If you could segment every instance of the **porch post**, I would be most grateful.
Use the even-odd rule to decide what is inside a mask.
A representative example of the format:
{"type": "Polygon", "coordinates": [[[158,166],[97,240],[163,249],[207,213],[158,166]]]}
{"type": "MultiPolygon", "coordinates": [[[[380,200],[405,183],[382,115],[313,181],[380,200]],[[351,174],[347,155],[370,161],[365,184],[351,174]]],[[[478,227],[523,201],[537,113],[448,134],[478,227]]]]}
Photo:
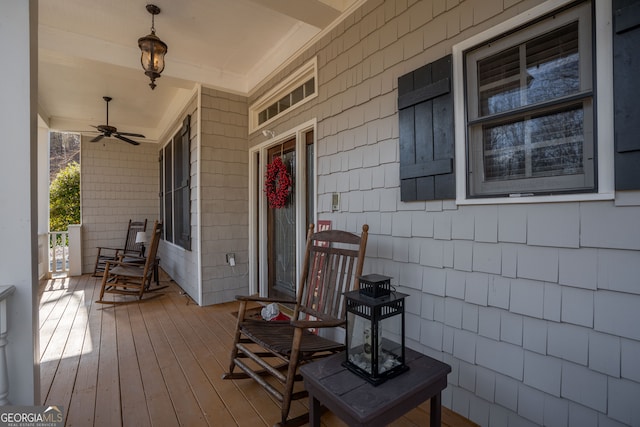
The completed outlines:
{"type": "Polygon", "coordinates": [[[9,400],[15,405],[36,405],[40,403],[38,331],[38,313],[37,202],[37,118],[38,0],[0,0],[0,58],[12,58],[3,62],[0,83],[0,127],[3,131],[2,143],[5,155],[0,156],[0,182],[4,182],[1,192],[3,202],[0,206],[0,234],[8,244],[0,245],[0,272],[3,284],[15,286],[15,290],[7,307],[7,322],[10,327],[10,333],[7,337],[8,343],[5,348],[8,366],[9,400]]]}
{"type": "Polygon", "coordinates": [[[68,239],[69,276],[77,276],[82,275],[82,248],[81,229],[81,225],[75,224],[68,224],[68,239]]]}

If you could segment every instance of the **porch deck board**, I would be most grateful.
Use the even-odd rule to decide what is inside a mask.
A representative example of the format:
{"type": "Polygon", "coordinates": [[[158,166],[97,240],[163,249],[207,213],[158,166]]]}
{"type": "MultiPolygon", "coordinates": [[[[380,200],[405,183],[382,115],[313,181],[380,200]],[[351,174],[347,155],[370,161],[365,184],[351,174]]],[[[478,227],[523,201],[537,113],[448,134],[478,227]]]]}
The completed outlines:
{"type": "MultiPolygon", "coordinates": [[[[192,353],[193,361],[198,364],[203,379],[207,380],[213,389],[210,395],[215,396],[214,407],[215,412],[219,414],[229,414],[225,425],[242,424],[242,420],[256,424],[255,420],[260,416],[252,407],[246,404],[246,399],[238,390],[235,384],[229,381],[219,381],[224,371],[218,360],[228,353],[228,351],[215,354],[212,349],[223,349],[224,345],[217,337],[210,334],[208,328],[197,315],[198,310],[191,311],[185,302],[190,301],[185,298],[180,299],[170,298],[163,301],[167,309],[174,314],[172,318],[181,332],[182,338],[186,348],[192,353]],[[241,404],[233,406],[234,401],[241,404]]],[[[207,408],[206,403],[202,401],[202,407],[207,408]]],[[[192,303],[190,307],[195,307],[192,303]]]]}
{"type": "MultiPolygon", "coordinates": [[[[68,379],[72,384],[72,396],[71,401],[65,409],[66,427],[81,426],[89,426],[94,424],[94,419],[98,372],[100,355],[99,351],[94,350],[100,348],[101,335],[102,311],[97,309],[97,305],[93,304],[96,286],[86,286],[87,323],[81,352],[79,358],[76,377],[68,379]]],[[[58,397],[54,394],[49,392],[49,397],[54,399],[58,397]]]]}
{"type": "MultiPolygon", "coordinates": [[[[52,395],[59,396],[61,404],[68,408],[71,400],[74,388],[74,381],[78,373],[80,354],[82,354],[88,324],[86,315],[83,315],[82,309],[87,303],[86,298],[92,298],[92,292],[87,295],[81,292],[74,292],[72,299],[77,300],[77,306],[73,317],[73,321],[65,342],[62,353],[59,358],[48,366],[43,376],[43,384],[49,384],[44,381],[44,377],[51,381],[48,393],[52,395]]],[[[59,326],[56,331],[62,332],[66,326],[66,322],[58,322],[59,326]]],[[[66,306],[70,313],[74,305],[71,303],[66,306]]],[[[58,333],[54,335],[63,335],[58,333]]]]}
{"type": "MultiPolygon", "coordinates": [[[[75,288],[83,281],[58,281],[59,288],[54,291],[55,295],[53,299],[48,300],[44,305],[47,318],[41,327],[40,343],[41,359],[41,370],[40,375],[42,391],[48,393],[55,384],[57,394],[66,394],[60,388],[69,388],[67,382],[68,377],[64,375],[65,371],[74,370],[74,363],[68,359],[75,354],[80,354],[78,348],[78,340],[82,344],[86,322],[77,317],[85,294],[75,288]]],[[[44,399],[44,394],[41,394],[41,399],[44,399]]]]}
{"type": "MultiPolygon", "coordinates": [[[[236,302],[200,308],[173,282],[161,271],[161,284],[169,287],[160,291],[161,296],[140,302],[114,306],[95,303],[101,280],[88,275],[66,279],[43,281],[40,287],[41,381],[42,404],[64,405],[67,426],[228,426],[270,426],[279,421],[279,407],[273,397],[251,380],[222,380],[221,376],[228,368],[230,349],[235,322],[236,302]]],[[[425,425],[428,418],[428,401],[393,423],[393,427],[425,425]]],[[[466,427],[474,424],[443,407],[443,426],[466,427]]],[[[322,418],[323,427],[345,426],[336,416],[328,412],[322,418]]],[[[295,401],[290,414],[294,416],[307,411],[307,400],[295,401]]],[[[127,297],[111,296],[116,300],[127,297]]]]}
{"type": "MultiPolygon", "coordinates": [[[[144,395],[147,403],[143,407],[147,414],[150,425],[162,425],[163,422],[169,425],[179,425],[178,420],[172,404],[169,392],[165,384],[163,376],[158,374],[161,372],[160,368],[151,339],[148,332],[143,315],[138,304],[127,305],[131,324],[131,328],[137,352],[142,355],[142,363],[139,363],[140,371],[144,388],[144,395]]],[[[147,425],[146,421],[145,423],[140,425],[147,425]]]]}
{"type": "Polygon", "coordinates": [[[125,387],[120,387],[122,407],[122,420],[124,425],[134,425],[142,427],[151,425],[147,409],[142,376],[142,370],[145,360],[139,361],[133,335],[133,325],[128,308],[124,306],[115,308],[116,320],[117,355],[119,379],[119,383],[125,387]]]}
{"type": "MultiPolygon", "coordinates": [[[[140,304],[140,306],[151,342],[155,352],[145,357],[156,357],[160,370],[155,374],[164,379],[164,385],[169,395],[179,425],[206,425],[205,418],[200,409],[196,399],[173,351],[171,345],[160,323],[161,319],[172,315],[166,312],[160,300],[157,298],[140,304]]],[[[144,359],[138,361],[142,364],[146,363],[144,359]]]]}
{"type": "MultiPolygon", "coordinates": [[[[94,425],[101,427],[114,426],[122,422],[121,413],[122,409],[121,400],[121,391],[119,373],[119,363],[121,362],[118,358],[117,333],[115,320],[116,316],[116,310],[110,308],[105,310],[103,306],[98,306],[97,309],[102,311],[101,334],[100,346],[92,351],[99,351],[100,355],[98,368],[97,387],[95,401],[95,412],[94,425]]],[[[126,387],[128,383],[124,383],[122,388],[126,387]]],[[[135,363],[135,361],[130,361],[130,363],[135,363]]]]}

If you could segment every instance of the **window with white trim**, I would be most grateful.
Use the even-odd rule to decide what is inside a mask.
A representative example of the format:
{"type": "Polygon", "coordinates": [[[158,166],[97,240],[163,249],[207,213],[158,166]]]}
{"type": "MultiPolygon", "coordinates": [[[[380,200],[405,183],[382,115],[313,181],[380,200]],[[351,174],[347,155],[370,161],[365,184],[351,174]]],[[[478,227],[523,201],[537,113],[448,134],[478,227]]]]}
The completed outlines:
{"type": "Polygon", "coordinates": [[[542,17],[535,22],[466,50],[463,54],[463,64],[465,76],[465,111],[467,170],[467,197],[501,197],[533,195],[543,195],[597,191],[594,80],[594,56],[591,1],[587,1],[542,17]]]}

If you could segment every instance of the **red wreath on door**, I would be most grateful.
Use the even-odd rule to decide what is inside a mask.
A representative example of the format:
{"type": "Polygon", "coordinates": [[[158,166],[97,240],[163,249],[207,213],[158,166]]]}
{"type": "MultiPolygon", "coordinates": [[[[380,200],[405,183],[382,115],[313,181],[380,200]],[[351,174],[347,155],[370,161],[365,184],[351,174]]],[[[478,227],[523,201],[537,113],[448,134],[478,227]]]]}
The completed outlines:
{"type": "Polygon", "coordinates": [[[269,207],[274,208],[281,208],[285,206],[291,189],[292,181],[285,165],[282,161],[280,157],[275,157],[271,163],[267,165],[267,170],[265,176],[265,185],[264,190],[267,196],[269,207]]]}

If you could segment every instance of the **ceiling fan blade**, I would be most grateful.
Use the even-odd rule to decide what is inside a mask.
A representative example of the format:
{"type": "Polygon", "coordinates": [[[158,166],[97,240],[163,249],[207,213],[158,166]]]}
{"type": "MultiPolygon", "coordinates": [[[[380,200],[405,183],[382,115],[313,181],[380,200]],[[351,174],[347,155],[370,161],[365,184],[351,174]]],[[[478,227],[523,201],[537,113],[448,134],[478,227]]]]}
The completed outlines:
{"type": "Polygon", "coordinates": [[[133,137],[142,138],[146,138],[144,135],[135,133],[122,132],[118,132],[119,135],[129,136],[133,137]]]}
{"type": "Polygon", "coordinates": [[[101,140],[103,137],[104,139],[104,135],[99,135],[89,141],[92,142],[97,142],[101,140]]]}
{"type": "Polygon", "coordinates": [[[133,145],[139,145],[140,143],[138,142],[123,136],[122,135],[118,133],[113,135],[114,137],[129,143],[133,145]]]}

